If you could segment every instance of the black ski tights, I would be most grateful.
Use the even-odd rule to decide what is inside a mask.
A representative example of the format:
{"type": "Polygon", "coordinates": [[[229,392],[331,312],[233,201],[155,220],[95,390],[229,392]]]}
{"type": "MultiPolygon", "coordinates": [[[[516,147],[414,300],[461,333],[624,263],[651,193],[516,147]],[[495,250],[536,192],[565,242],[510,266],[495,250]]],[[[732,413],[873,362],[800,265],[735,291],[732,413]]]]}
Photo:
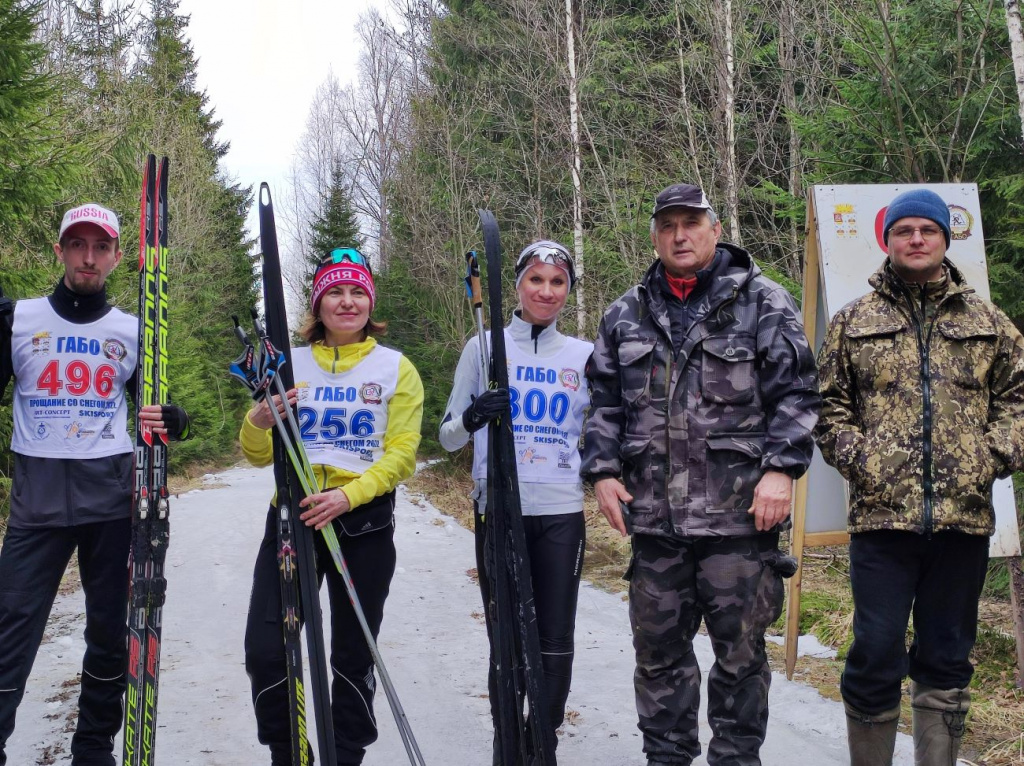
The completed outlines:
{"type": "MultiPolygon", "coordinates": [[[[585,520],[582,512],[564,514],[522,517],[529,556],[548,709],[545,723],[553,730],[562,724],[570,687],[574,648],[574,632],[578,593],[585,543],[585,520]]],[[[486,528],[477,512],[476,522],[485,532],[477,535],[477,549],[478,577],[485,607],[490,603],[490,580],[485,571],[484,560],[484,539],[486,528]]],[[[493,657],[489,669],[488,680],[493,720],[497,718],[494,706],[497,700],[496,677],[493,657]]],[[[492,628],[489,609],[485,609],[489,638],[492,628]]]]}

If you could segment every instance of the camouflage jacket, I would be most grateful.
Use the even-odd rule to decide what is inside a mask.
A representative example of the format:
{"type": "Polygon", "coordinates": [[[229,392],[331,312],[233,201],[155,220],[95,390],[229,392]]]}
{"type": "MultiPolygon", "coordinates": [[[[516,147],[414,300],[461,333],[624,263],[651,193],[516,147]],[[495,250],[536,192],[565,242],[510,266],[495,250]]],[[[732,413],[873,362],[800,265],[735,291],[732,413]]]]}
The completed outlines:
{"type": "Polygon", "coordinates": [[[977,296],[947,259],[948,286],[928,312],[922,311],[921,288],[906,286],[890,268],[888,259],[869,281],[874,291],[844,307],[832,320],[819,355],[824,408],[815,433],[823,455],[850,483],[849,531],[858,532],[889,528],[924,533],[948,529],[988,536],[995,530],[991,498],[993,480],[1024,468],[1024,339],[1007,317],[993,305],[977,296]]]}
{"type": "Polygon", "coordinates": [[[636,532],[672,537],[756,535],[751,508],[754,488],[766,469],[780,470],[797,477],[807,469],[812,453],[812,433],[820,402],[816,387],[815,364],[794,301],[783,288],[763,276],[746,251],[731,245],[718,245],[727,258],[703,296],[677,355],[672,348],[670,310],[660,287],[662,266],[656,261],[640,283],[610,305],[602,319],[588,370],[593,403],[584,434],[582,474],[589,482],[609,476],[620,477],[635,500],[631,504],[636,532]]]}

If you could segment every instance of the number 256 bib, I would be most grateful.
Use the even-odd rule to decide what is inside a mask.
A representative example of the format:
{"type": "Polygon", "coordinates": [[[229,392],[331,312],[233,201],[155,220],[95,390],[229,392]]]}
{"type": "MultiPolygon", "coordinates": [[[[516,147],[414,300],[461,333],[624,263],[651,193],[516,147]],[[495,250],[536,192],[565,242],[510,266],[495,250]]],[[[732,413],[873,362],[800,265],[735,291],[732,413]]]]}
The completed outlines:
{"type": "Polygon", "coordinates": [[[389,402],[396,390],[401,353],[378,345],[352,369],[339,373],[328,373],[316,363],[308,346],[293,350],[294,371],[298,393],[298,411],[302,439],[311,463],[329,465],[359,474],[364,472],[383,455],[383,443],[387,427],[389,402]]]}

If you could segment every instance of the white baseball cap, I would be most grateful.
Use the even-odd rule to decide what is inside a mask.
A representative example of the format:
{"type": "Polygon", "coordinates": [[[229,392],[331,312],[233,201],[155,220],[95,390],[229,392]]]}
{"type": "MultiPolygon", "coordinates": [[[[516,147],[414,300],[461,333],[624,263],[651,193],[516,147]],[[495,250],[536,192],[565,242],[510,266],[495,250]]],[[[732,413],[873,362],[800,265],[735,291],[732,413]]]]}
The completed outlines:
{"type": "Polygon", "coordinates": [[[60,240],[68,229],[81,223],[91,223],[100,227],[112,238],[119,238],[119,222],[117,216],[111,210],[94,203],[88,203],[66,211],[61,224],[58,239],[60,240]]]}

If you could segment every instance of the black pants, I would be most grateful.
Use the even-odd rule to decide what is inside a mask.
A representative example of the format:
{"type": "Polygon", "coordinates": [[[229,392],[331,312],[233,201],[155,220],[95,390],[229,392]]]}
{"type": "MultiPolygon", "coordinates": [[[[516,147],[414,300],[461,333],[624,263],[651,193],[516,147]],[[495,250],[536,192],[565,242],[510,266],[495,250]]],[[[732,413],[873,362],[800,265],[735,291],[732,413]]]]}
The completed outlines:
{"type": "Polygon", "coordinates": [[[853,534],[850,546],[850,576],[854,601],[853,642],[849,651],[841,683],[842,698],[856,709],[873,716],[899,706],[902,679],[908,675],[920,684],[942,690],[967,688],[974,670],[968,658],[976,638],[978,604],[987,569],[989,540],[981,536],[941,531],[930,536],[900,531],[878,531],[853,534]],[[912,613],[915,635],[908,654],[906,647],[906,630],[912,613]]]}
{"type": "MultiPolygon", "coordinates": [[[[574,632],[578,595],[585,545],[585,520],[582,511],[565,514],[523,517],[525,535],[530,564],[547,704],[546,725],[555,730],[562,722],[570,688],[574,648],[574,632]]],[[[486,526],[475,508],[475,522],[483,533],[475,535],[478,577],[485,609],[488,637],[492,634],[489,606],[491,598],[490,579],[487,575],[484,556],[486,526]]],[[[492,653],[488,676],[488,685],[493,720],[497,721],[497,683],[495,661],[492,653]]]]}
{"type": "MultiPolygon", "coordinates": [[[[265,535],[257,556],[245,638],[246,669],[250,677],[259,741],[270,747],[273,764],[291,765],[290,728],[279,580],[276,553],[276,511],[272,508],[268,517],[265,535]]],[[[318,574],[322,583],[326,579],[330,601],[332,693],[332,713],[338,765],[361,764],[367,746],[378,738],[373,708],[375,683],[372,657],[347,595],[342,577],[336,568],[320,532],[315,532],[318,574]]],[[[375,640],[383,618],[384,605],[395,569],[394,523],[390,521],[382,527],[354,537],[340,533],[339,541],[369,626],[375,640]]],[[[373,502],[394,504],[393,494],[373,502]]]]}
{"type": "Polygon", "coordinates": [[[72,527],[39,529],[9,528],[0,555],[0,764],[7,763],[3,750],[15,726],[15,718],[63,574],[76,547],[86,604],[85,653],[82,667],[78,725],[71,744],[72,762],[75,766],[113,766],[113,739],[121,728],[126,662],[128,576],[127,563],[130,540],[131,521],[127,518],[72,527]]]}

